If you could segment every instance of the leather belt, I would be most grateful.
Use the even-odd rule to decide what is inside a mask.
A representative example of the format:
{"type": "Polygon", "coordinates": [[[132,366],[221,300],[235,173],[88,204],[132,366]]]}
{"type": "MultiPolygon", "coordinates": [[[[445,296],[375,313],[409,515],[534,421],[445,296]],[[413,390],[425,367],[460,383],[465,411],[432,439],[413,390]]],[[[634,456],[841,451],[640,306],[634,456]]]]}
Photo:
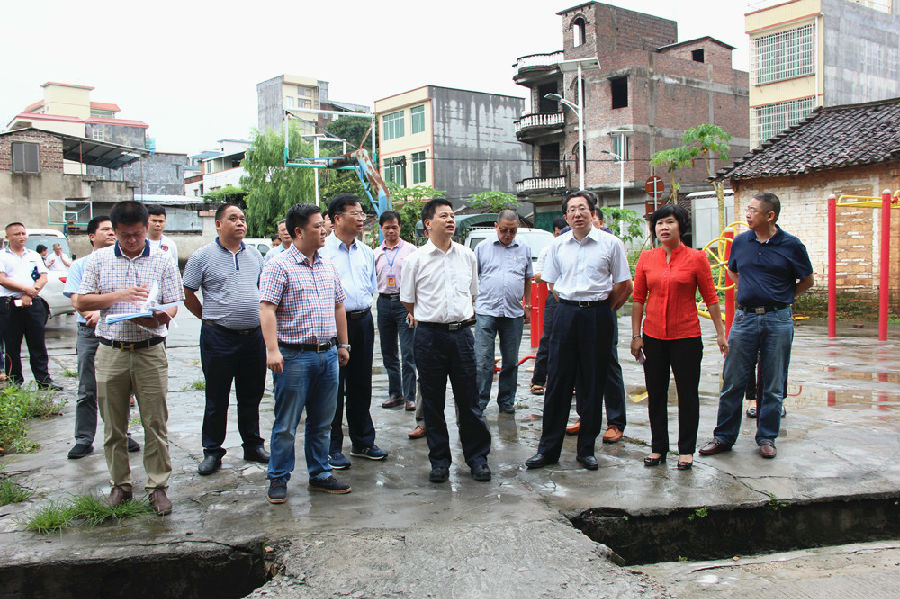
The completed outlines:
{"type": "Polygon", "coordinates": [[[608,305],[608,300],[576,301],[561,299],[558,302],[563,304],[577,306],[581,308],[594,307],[605,305],[608,305]]]}
{"type": "Polygon", "coordinates": [[[253,328],[243,329],[233,329],[222,325],[207,319],[203,319],[202,322],[204,325],[208,325],[215,328],[232,334],[244,336],[252,334],[256,332],[260,329],[260,325],[253,328]]]}
{"type": "Polygon", "coordinates": [[[370,314],[371,307],[366,309],[351,311],[347,311],[346,315],[349,320],[358,320],[363,318],[370,314]]]}
{"type": "Polygon", "coordinates": [[[417,325],[424,326],[431,328],[435,328],[452,332],[472,326],[477,322],[474,318],[466,321],[453,322],[449,323],[441,323],[417,321],[417,325]]]}
{"type": "Polygon", "coordinates": [[[338,339],[335,337],[325,342],[305,344],[292,344],[279,341],[279,345],[287,348],[300,350],[303,351],[310,351],[318,353],[326,352],[338,345],[338,339]]]}
{"type": "Polygon", "coordinates": [[[778,303],[773,304],[758,306],[750,306],[738,305],[738,309],[739,309],[745,312],[750,312],[758,314],[763,314],[767,312],[783,309],[788,307],[792,304],[778,303]]]}
{"type": "Polygon", "coordinates": [[[145,349],[159,344],[165,341],[165,337],[153,337],[142,341],[134,342],[123,342],[106,339],[107,338],[98,337],[98,341],[103,345],[126,351],[134,351],[140,349],[145,349]]]}
{"type": "Polygon", "coordinates": [[[400,297],[400,293],[379,293],[379,297],[391,300],[399,301],[400,297]]]}

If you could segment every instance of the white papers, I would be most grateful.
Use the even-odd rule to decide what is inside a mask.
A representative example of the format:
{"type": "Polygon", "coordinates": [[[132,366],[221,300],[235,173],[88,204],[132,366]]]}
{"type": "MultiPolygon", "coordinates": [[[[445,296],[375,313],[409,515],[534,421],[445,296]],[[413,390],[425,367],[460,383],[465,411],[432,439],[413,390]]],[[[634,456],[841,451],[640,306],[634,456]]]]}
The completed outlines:
{"type": "Polygon", "coordinates": [[[106,316],[105,320],[106,324],[111,324],[127,320],[146,317],[152,317],[154,312],[164,311],[170,308],[183,305],[182,301],[171,302],[164,304],[159,304],[158,301],[159,290],[158,283],[155,282],[148,293],[148,299],[140,304],[138,310],[134,312],[106,316]]]}

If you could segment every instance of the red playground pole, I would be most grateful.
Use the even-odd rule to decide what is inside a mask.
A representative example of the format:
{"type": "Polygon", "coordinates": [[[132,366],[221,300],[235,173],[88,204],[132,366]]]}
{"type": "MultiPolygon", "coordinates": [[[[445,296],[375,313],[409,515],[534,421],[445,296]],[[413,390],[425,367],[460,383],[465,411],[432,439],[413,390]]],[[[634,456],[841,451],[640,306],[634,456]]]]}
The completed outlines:
{"type": "MultiPolygon", "coordinates": [[[[729,288],[725,290],[725,326],[726,338],[728,337],[733,322],[735,311],[735,287],[732,283],[729,288]]],[[[725,245],[725,267],[726,271],[725,275],[725,282],[728,283],[732,280],[728,277],[727,270],[728,262],[730,258],[730,254],[732,242],[734,235],[733,231],[726,231],[723,235],[728,241],[725,245]]]]}
{"type": "Polygon", "coordinates": [[[890,219],[891,199],[890,190],[884,190],[882,195],[881,218],[880,271],[879,306],[879,320],[878,337],[879,341],[887,341],[888,321],[888,293],[890,262],[890,219]]]}
{"type": "Polygon", "coordinates": [[[830,195],[827,201],[828,237],[828,279],[827,283],[828,303],[828,337],[833,339],[836,335],[836,203],[837,201],[834,195],[830,195]]]}

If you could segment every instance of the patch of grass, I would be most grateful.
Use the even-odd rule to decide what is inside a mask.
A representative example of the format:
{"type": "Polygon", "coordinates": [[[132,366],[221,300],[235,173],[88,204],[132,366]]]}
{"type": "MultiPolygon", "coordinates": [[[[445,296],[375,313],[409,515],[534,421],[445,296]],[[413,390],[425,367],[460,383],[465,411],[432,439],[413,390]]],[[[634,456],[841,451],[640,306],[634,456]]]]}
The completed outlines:
{"type": "Polygon", "coordinates": [[[708,513],[707,508],[703,507],[704,508],[697,508],[693,514],[688,517],[689,521],[693,521],[696,518],[703,518],[707,517],[708,513]]]}
{"type": "Polygon", "coordinates": [[[94,495],[85,495],[72,496],[69,500],[59,502],[51,501],[46,505],[29,515],[23,523],[27,530],[40,534],[47,534],[78,525],[93,527],[110,520],[118,521],[129,518],[138,518],[152,515],[153,511],[148,501],[143,499],[126,501],[114,508],[106,504],[105,500],[94,495]]]}
{"type": "Polygon", "coordinates": [[[67,368],[63,371],[63,375],[66,377],[71,378],[76,378],[78,375],[77,371],[74,371],[67,368]]]}
{"type": "Polygon", "coordinates": [[[23,502],[32,496],[33,492],[21,486],[12,480],[7,476],[3,474],[4,465],[0,465],[0,506],[4,506],[13,503],[23,502]]]}
{"type": "Polygon", "coordinates": [[[199,380],[193,381],[191,384],[191,388],[195,390],[205,390],[206,386],[206,384],[205,380],[201,379],[199,380]]]}
{"type": "Polygon", "coordinates": [[[134,417],[130,419],[128,424],[130,428],[136,427],[140,427],[142,424],[140,417],[134,417]]]}
{"type": "Polygon", "coordinates": [[[35,451],[38,445],[27,440],[27,420],[33,418],[47,418],[53,415],[59,415],[65,403],[65,399],[56,400],[51,392],[38,389],[33,385],[22,387],[13,385],[0,389],[0,454],[9,453],[26,453],[35,451]]]}
{"type": "MultiPolygon", "coordinates": [[[[856,293],[841,291],[836,295],[836,319],[841,320],[878,320],[878,302],[876,298],[861,295],[856,293]]],[[[828,312],[828,303],[826,295],[817,293],[805,293],[796,298],[793,307],[794,313],[813,318],[827,318],[828,312]]],[[[898,318],[898,313],[891,313],[888,318],[898,318]]]]}

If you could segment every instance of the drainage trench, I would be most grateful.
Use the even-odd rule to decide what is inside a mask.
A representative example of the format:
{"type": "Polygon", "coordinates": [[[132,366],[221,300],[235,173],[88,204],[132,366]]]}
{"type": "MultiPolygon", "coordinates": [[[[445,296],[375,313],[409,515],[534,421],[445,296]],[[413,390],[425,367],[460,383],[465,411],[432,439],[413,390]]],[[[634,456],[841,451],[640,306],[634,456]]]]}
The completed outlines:
{"type": "Polygon", "coordinates": [[[623,510],[598,508],[585,510],[569,518],[573,525],[594,541],[607,545],[627,565],[672,561],[721,559],[736,556],[850,543],[900,538],[900,494],[894,493],[869,497],[858,496],[801,502],[790,502],[774,499],[761,505],[672,510],[664,514],[631,515],[623,510]]]}
{"type": "Polygon", "coordinates": [[[186,599],[236,599],[245,596],[266,582],[266,563],[264,547],[262,542],[193,551],[187,550],[161,554],[156,553],[112,559],[53,561],[11,566],[0,565],[0,599],[51,597],[58,599],[89,597],[128,598],[153,596],[186,599]]]}

